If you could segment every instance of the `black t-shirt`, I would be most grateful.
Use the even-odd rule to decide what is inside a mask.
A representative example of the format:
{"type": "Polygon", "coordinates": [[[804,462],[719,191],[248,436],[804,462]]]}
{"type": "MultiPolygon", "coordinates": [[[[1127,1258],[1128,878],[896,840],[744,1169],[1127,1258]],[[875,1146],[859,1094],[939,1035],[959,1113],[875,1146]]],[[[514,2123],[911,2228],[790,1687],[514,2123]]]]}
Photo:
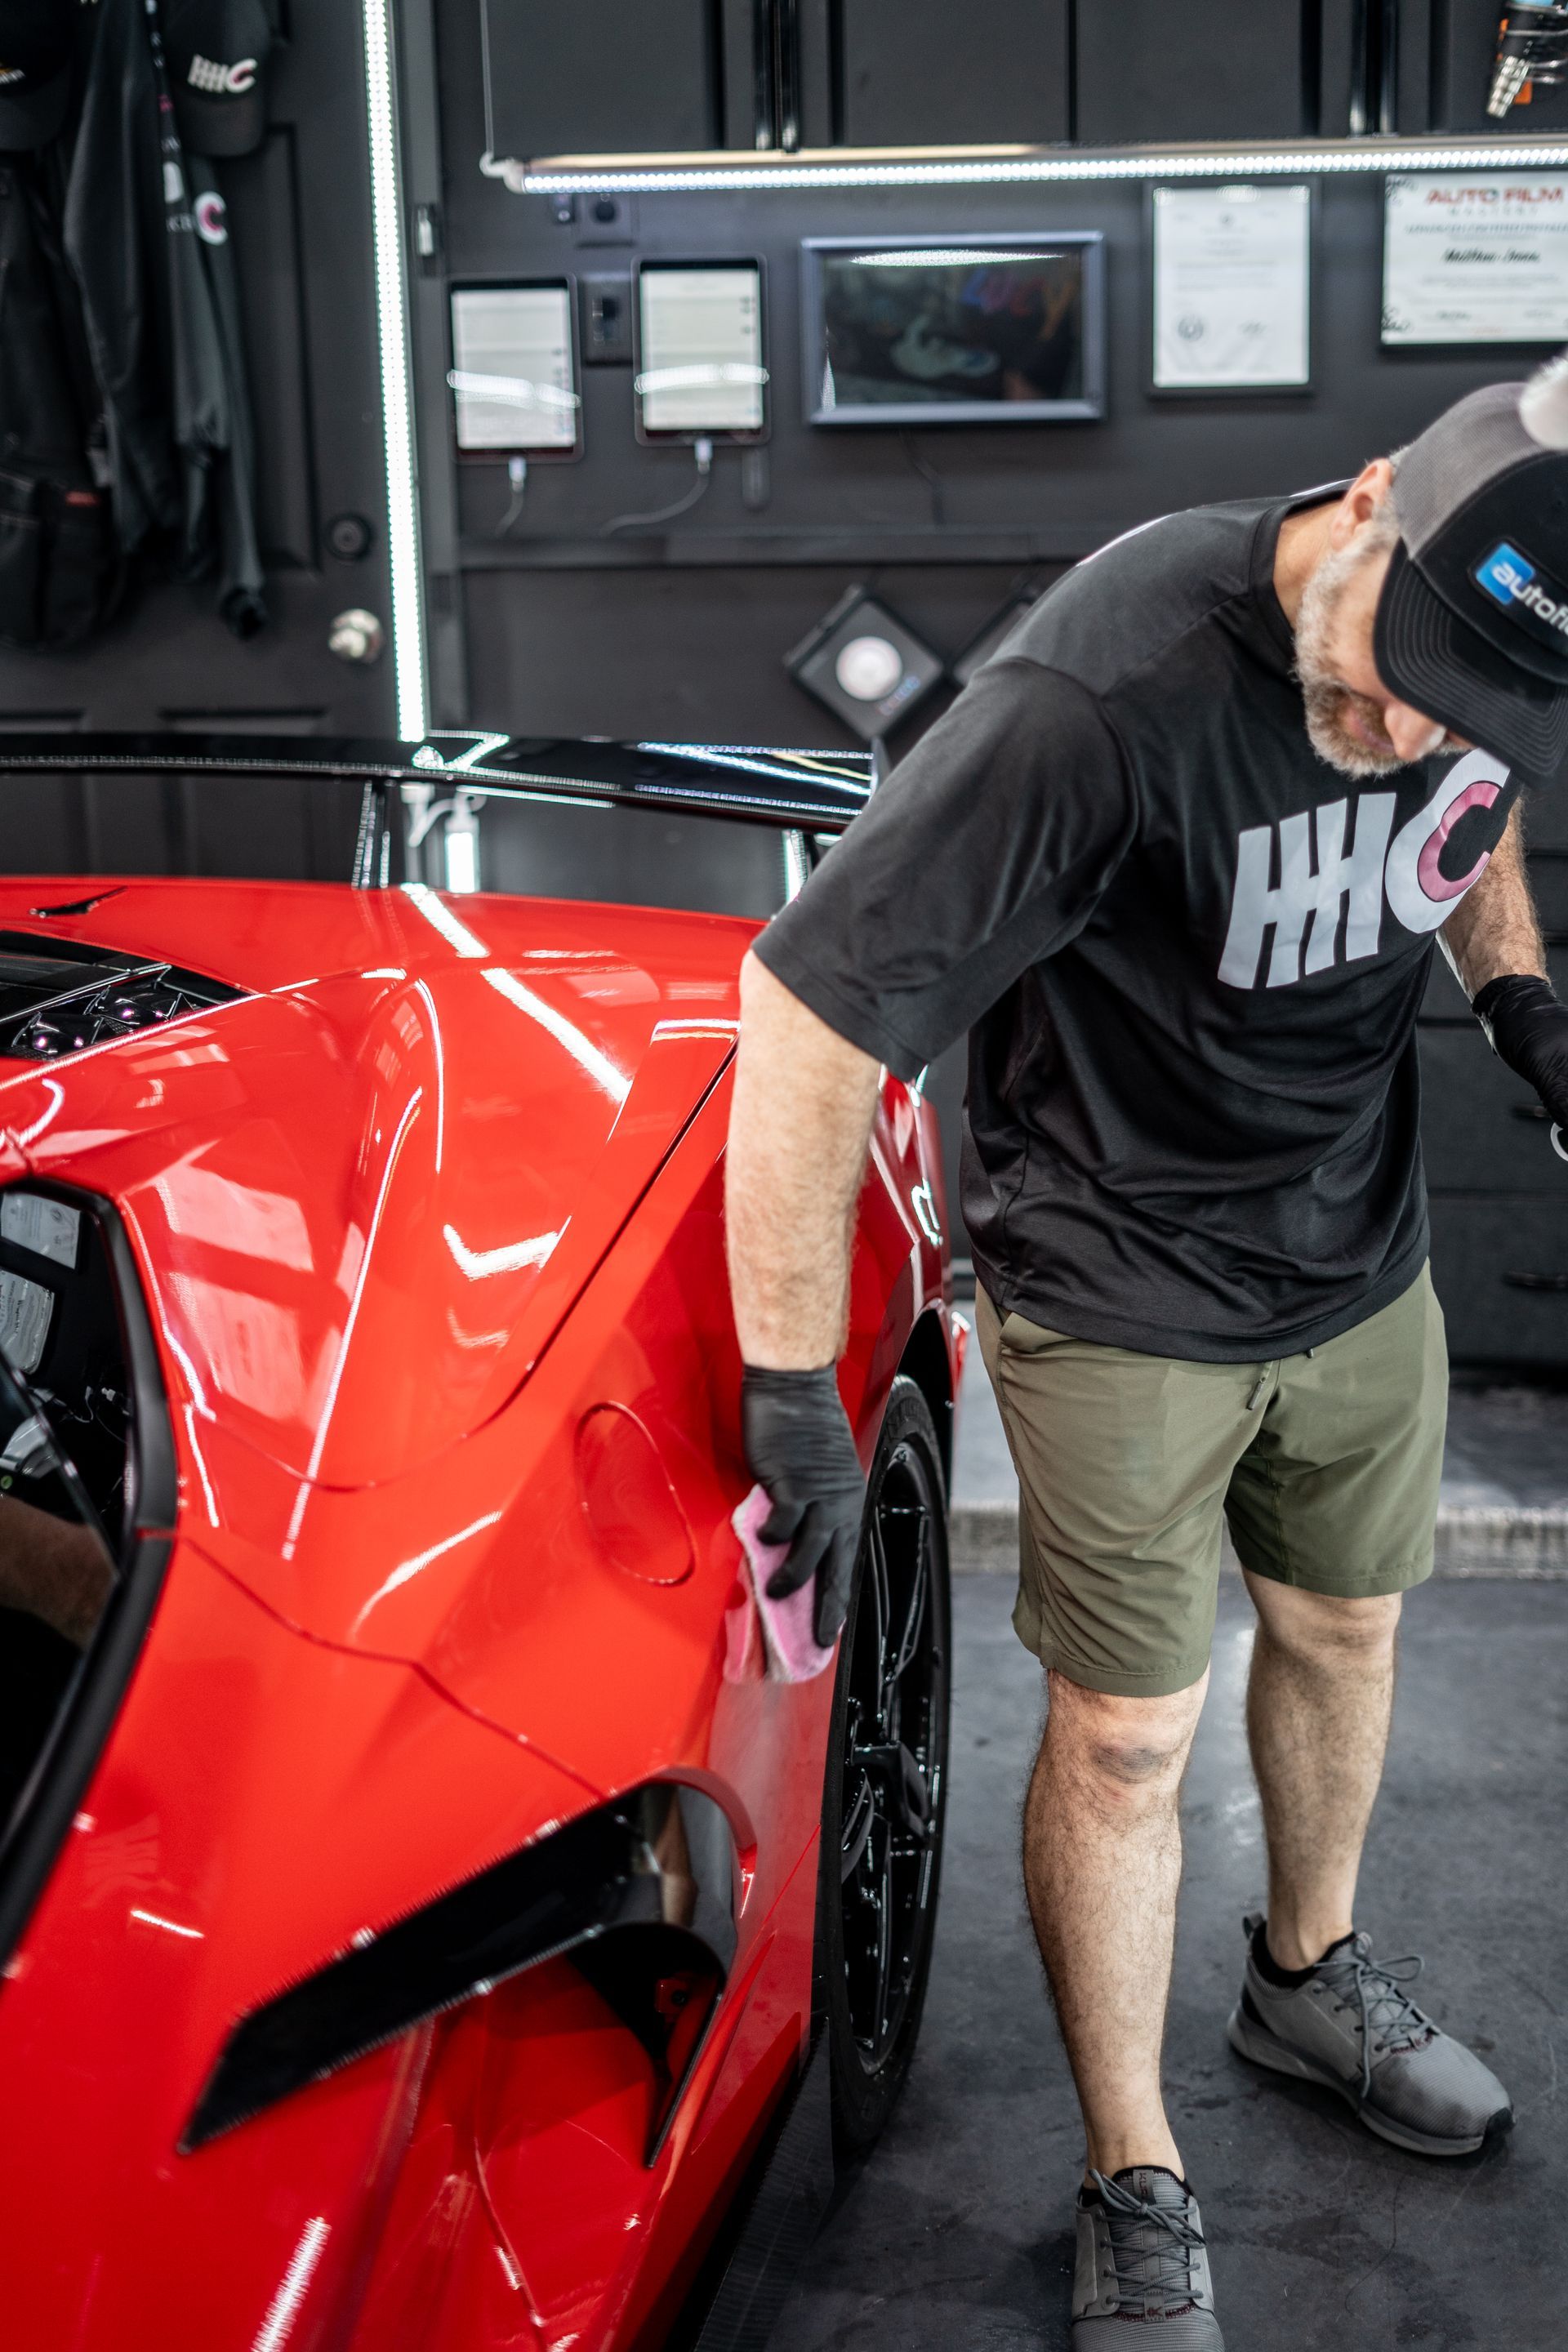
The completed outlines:
{"type": "Polygon", "coordinates": [[[1500,840],[1517,791],[1503,763],[1484,753],[1441,757],[1363,781],[1340,775],[1312,752],[1272,566],[1280,520],[1300,500],[1241,503],[1178,513],[1118,541],[1058,583],[898,770],[756,945],[771,971],[834,1029],[910,1080],[967,1028],[971,1034],[962,1198],[978,1275],[998,1307],[1074,1336],[1161,1355],[1219,1361],[1262,1360],[1324,1341],[1391,1302],[1418,1275],[1428,1248],[1414,1026],[1436,931],[1500,840]]]}

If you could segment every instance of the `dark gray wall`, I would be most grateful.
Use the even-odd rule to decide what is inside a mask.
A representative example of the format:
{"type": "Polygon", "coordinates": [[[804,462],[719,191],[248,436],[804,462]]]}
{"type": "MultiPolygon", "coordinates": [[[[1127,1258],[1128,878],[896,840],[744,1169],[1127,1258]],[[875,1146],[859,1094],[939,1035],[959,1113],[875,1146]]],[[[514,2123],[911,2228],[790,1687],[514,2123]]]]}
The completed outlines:
{"type": "MultiPolygon", "coordinates": [[[[784,676],[781,657],[851,580],[870,580],[944,655],[955,654],[1019,576],[1044,578],[1121,530],[1174,505],[1286,489],[1353,471],[1472,386],[1529,366],[1523,353],[1383,354],[1379,346],[1382,189],[1378,176],[1323,180],[1315,255],[1314,387],[1310,395],[1163,401],[1148,391],[1145,190],[1139,184],[647,195],[622,201],[607,232],[590,218],[591,199],[563,226],[542,197],[517,197],[478,169],[484,137],[478,13],[472,0],[437,0],[447,275],[627,274],[637,256],[759,256],[765,266],[772,418],[766,506],[747,509],[741,452],[720,448],[706,499],[666,531],[602,536],[607,520],[674,500],[693,478],[689,453],[637,446],[628,367],[584,370],[585,456],[576,465],[533,464],[522,514],[504,540],[494,536],[509,499],[503,464],[464,464],[456,469],[457,543],[430,550],[467,621],[468,684],[447,680],[448,717],[552,730],[763,736],[827,744],[849,738],[784,676]],[[1110,338],[1109,415],[1102,424],[877,432],[805,426],[799,370],[798,245],[805,235],[1044,230],[1096,227],[1107,236],[1110,338]],[[917,459],[940,476],[941,527],[917,459]]],[[[424,376],[444,408],[444,348],[424,376]]],[[[1296,37],[1300,10],[1294,0],[1279,10],[1282,33],[1296,37]]]]}
{"type": "MultiPolygon", "coordinates": [[[[477,0],[435,0],[447,278],[629,273],[636,257],[759,256],[765,267],[773,437],[766,453],[767,504],[746,506],[740,452],[720,449],[710,494],[668,530],[605,538],[605,521],[675,499],[693,478],[690,455],[637,445],[627,367],[584,370],[585,452],[579,464],[532,467],[522,516],[503,540],[495,536],[509,499],[503,465],[453,465],[431,409],[446,403],[439,306],[427,309],[423,373],[427,486],[450,497],[454,532],[431,538],[436,609],[462,618],[466,675],[451,639],[437,681],[446,717],[524,730],[834,745],[853,739],[785,675],[782,657],[852,582],[869,583],[945,657],[955,655],[1020,583],[1041,582],[1121,530],[1174,506],[1288,490],[1342,477],[1408,438],[1464,392],[1531,365],[1531,352],[1385,353],[1380,348],[1383,186],[1377,174],[1321,180],[1314,252],[1313,388],[1304,395],[1161,400],[1149,390],[1146,189],[1139,184],[637,196],[596,224],[586,198],[563,224],[544,198],[518,198],[478,169],[484,131],[477,0]],[[798,349],[798,243],[811,235],[958,234],[1097,227],[1108,240],[1110,411],[1101,424],[898,432],[812,428],[804,423],[798,349]]],[[[1240,12],[1203,9],[1179,37],[1167,0],[1077,0],[1079,133],[1108,139],[1224,135],[1212,109],[1228,68],[1209,39],[1222,21],[1287,60],[1255,130],[1293,133],[1303,26],[1321,27],[1321,127],[1343,133],[1355,90],[1374,130],[1380,104],[1401,131],[1482,123],[1494,0],[1402,0],[1386,74],[1352,54],[1350,0],[1247,0],[1240,12]],[[1170,102],[1163,127],[1152,110],[1162,80],[1146,50],[1164,24],[1170,102]],[[1111,19],[1121,37],[1142,37],[1143,63],[1116,83],[1111,19]]],[[[1451,1129],[1471,1120],[1468,1099],[1436,1094],[1430,1118],[1440,1286],[1447,1282],[1458,1355],[1568,1361],[1568,1301],[1541,1290],[1503,1295],[1478,1196],[1455,1188],[1451,1129]]],[[[1489,1144],[1494,1181],[1552,1234],[1562,1215],[1556,1169],[1537,1126],[1510,1118],[1489,1144]]],[[[952,1183],[963,1082],[961,1048],[933,1072],[952,1183]]],[[[1460,1028],[1452,1050],[1482,1073],[1487,1050],[1451,983],[1439,983],[1433,1008],[1460,1028]]],[[[884,125],[929,100],[899,86],[908,58],[867,85],[884,125]]],[[[903,751],[952,698],[942,690],[893,741],[903,751]]],[[[1522,122],[1529,129],[1568,116],[1568,96],[1550,93],[1522,122]]]]}

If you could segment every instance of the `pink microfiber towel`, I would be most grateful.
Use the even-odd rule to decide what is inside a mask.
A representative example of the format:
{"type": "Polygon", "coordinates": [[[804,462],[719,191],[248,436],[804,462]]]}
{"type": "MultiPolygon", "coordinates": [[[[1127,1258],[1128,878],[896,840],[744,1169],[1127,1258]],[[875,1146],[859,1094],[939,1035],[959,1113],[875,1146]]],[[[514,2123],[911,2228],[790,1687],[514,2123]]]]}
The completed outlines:
{"type": "Polygon", "coordinates": [[[834,1649],[818,1646],[814,1633],[815,1578],[783,1601],[768,1597],[767,1581],[787,1556],[788,1545],[763,1542],[758,1532],[773,1508],[770,1498],[761,1485],[756,1485],[732,1515],[732,1524],[743,1549],[767,1653],[770,1679],[791,1684],[807,1681],[823,1673],[833,1662],[834,1649]]]}

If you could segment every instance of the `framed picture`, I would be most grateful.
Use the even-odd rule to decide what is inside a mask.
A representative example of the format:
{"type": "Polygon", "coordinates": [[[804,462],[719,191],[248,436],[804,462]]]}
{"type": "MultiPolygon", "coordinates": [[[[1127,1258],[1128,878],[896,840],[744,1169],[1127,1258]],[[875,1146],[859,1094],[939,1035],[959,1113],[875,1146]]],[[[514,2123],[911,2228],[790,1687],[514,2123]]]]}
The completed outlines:
{"type": "Polygon", "coordinates": [[[1560,344],[1568,340],[1568,175],[1549,171],[1393,174],[1385,181],[1382,333],[1384,347],[1469,344],[1560,344]]]}
{"type": "Polygon", "coordinates": [[[1316,192],[1312,181],[1260,184],[1153,185],[1149,194],[1152,389],[1157,394],[1299,393],[1311,389],[1311,263],[1316,192]]]}

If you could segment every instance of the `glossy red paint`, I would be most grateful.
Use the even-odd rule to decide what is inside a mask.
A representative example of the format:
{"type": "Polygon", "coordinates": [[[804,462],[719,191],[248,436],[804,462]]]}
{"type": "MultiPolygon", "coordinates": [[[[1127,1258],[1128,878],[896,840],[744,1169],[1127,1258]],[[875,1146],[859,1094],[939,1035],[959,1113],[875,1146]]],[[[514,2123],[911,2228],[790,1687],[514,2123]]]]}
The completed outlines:
{"type": "MultiPolygon", "coordinates": [[[[747,1486],[737,1431],[739,1363],[722,1261],[721,1171],[741,959],[754,926],[721,919],[479,897],[73,877],[0,885],[0,926],[154,953],[252,992],[237,1003],[52,1064],[0,1064],[0,1182],[29,1173],[104,1194],[125,1219],[159,1335],[181,1475],[179,1535],[152,1632],[77,1820],[0,1990],[0,2210],[8,2352],[560,2352],[658,2343],[803,2049],[809,2021],[817,1824],[829,1688],[767,1683],[729,1516],[747,1486]],[[567,1960],[534,1968],[184,2156],[177,2140],[233,2021],[351,1946],[605,1797],[661,1775],[692,1781],[723,1806],[739,1853],[738,1949],[720,2006],[657,2163],[643,2165],[653,2081],[643,2049],[567,1960]],[[112,889],[87,916],[44,921],[32,908],[112,889]]],[[[939,1148],[930,1108],[886,1080],[862,1204],[842,1389],[864,1456],[919,1319],[933,1318],[952,1396],[960,1342],[947,1301],[939,1148]]]]}

